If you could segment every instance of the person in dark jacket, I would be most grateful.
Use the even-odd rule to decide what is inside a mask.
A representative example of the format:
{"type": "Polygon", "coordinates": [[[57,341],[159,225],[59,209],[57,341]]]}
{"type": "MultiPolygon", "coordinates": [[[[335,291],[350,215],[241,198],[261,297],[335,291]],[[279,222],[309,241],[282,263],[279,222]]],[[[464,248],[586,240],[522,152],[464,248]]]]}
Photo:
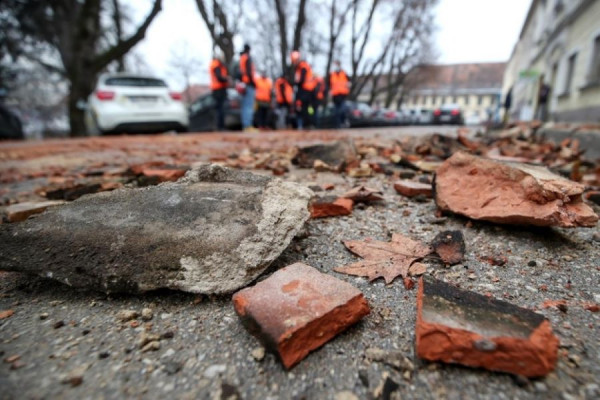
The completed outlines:
{"type": "Polygon", "coordinates": [[[227,100],[227,89],[229,86],[229,78],[227,69],[223,62],[223,56],[219,51],[215,51],[214,57],[210,65],[209,71],[211,80],[211,87],[212,95],[215,101],[216,121],[217,130],[225,130],[225,104],[227,100]]]}

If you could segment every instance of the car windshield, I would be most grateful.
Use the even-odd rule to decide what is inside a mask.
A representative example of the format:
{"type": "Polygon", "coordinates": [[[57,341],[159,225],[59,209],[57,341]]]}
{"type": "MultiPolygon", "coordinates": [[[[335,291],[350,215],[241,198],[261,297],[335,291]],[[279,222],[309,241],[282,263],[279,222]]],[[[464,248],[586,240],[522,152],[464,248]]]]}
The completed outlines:
{"type": "Polygon", "coordinates": [[[115,86],[138,87],[168,87],[163,80],[153,78],[137,77],[112,77],[105,80],[105,85],[110,86],[115,86]]]}

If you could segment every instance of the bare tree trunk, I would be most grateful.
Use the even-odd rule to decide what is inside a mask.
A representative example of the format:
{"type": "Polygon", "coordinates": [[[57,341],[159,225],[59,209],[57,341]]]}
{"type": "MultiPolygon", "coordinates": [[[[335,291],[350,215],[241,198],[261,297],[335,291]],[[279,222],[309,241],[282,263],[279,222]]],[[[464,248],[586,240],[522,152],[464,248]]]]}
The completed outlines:
{"type": "Polygon", "coordinates": [[[225,13],[221,5],[215,0],[212,1],[213,18],[209,14],[209,10],[206,4],[209,0],[196,0],[196,3],[201,16],[205,23],[215,45],[223,52],[225,60],[225,65],[230,65],[235,55],[233,40],[233,38],[236,33],[235,29],[230,28],[229,22],[225,13]]]}
{"type": "MultiPolygon", "coordinates": [[[[113,13],[112,17],[115,28],[115,33],[117,37],[117,41],[122,41],[123,36],[122,19],[122,15],[120,5],[118,0],[112,0],[113,4],[113,13]]],[[[117,59],[117,69],[119,72],[123,72],[127,69],[125,67],[124,56],[122,56],[117,59]]]]}
{"type": "Polygon", "coordinates": [[[287,36],[287,20],[286,11],[283,4],[282,5],[282,0],[274,0],[277,16],[279,30],[280,52],[280,60],[282,69],[287,76],[289,73],[287,66],[288,49],[287,36]]]}

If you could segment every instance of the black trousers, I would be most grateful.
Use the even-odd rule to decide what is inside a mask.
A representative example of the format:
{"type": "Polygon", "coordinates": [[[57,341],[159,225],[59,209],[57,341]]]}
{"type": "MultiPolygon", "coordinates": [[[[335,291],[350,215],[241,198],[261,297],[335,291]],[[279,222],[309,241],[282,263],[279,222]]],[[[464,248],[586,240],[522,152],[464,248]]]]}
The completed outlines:
{"type": "Polygon", "coordinates": [[[298,129],[308,128],[311,121],[310,115],[308,111],[309,107],[312,103],[313,92],[302,89],[299,89],[297,93],[297,99],[301,101],[301,107],[298,114],[298,129]]]}
{"type": "Polygon", "coordinates": [[[211,93],[215,101],[216,122],[216,126],[218,130],[225,130],[225,104],[227,100],[227,94],[226,90],[216,90],[211,93]]]}

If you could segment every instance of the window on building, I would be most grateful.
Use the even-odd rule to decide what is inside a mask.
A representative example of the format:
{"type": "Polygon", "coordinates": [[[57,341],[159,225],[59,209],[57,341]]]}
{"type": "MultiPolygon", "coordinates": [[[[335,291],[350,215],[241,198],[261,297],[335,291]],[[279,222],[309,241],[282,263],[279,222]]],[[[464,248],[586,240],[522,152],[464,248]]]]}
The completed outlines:
{"type": "Polygon", "coordinates": [[[483,103],[483,97],[484,96],[480,95],[478,97],[478,104],[480,107],[483,103]]]}
{"type": "Polygon", "coordinates": [[[464,103],[465,105],[469,105],[469,97],[467,94],[464,98],[464,103]]]}
{"type": "Polygon", "coordinates": [[[458,103],[458,99],[457,96],[453,96],[452,101],[453,104],[457,104],[458,103]]]}
{"type": "Polygon", "coordinates": [[[591,68],[588,81],[591,82],[600,82],[600,35],[595,38],[594,42],[594,46],[592,56],[592,61],[591,68]]]}
{"type": "Polygon", "coordinates": [[[575,68],[576,63],[577,53],[575,53],[569,57],[568,62],[567,69],[567,73],[564,90],[564,94],[569,94],[571,91],[572,87],[575,68]]]}

